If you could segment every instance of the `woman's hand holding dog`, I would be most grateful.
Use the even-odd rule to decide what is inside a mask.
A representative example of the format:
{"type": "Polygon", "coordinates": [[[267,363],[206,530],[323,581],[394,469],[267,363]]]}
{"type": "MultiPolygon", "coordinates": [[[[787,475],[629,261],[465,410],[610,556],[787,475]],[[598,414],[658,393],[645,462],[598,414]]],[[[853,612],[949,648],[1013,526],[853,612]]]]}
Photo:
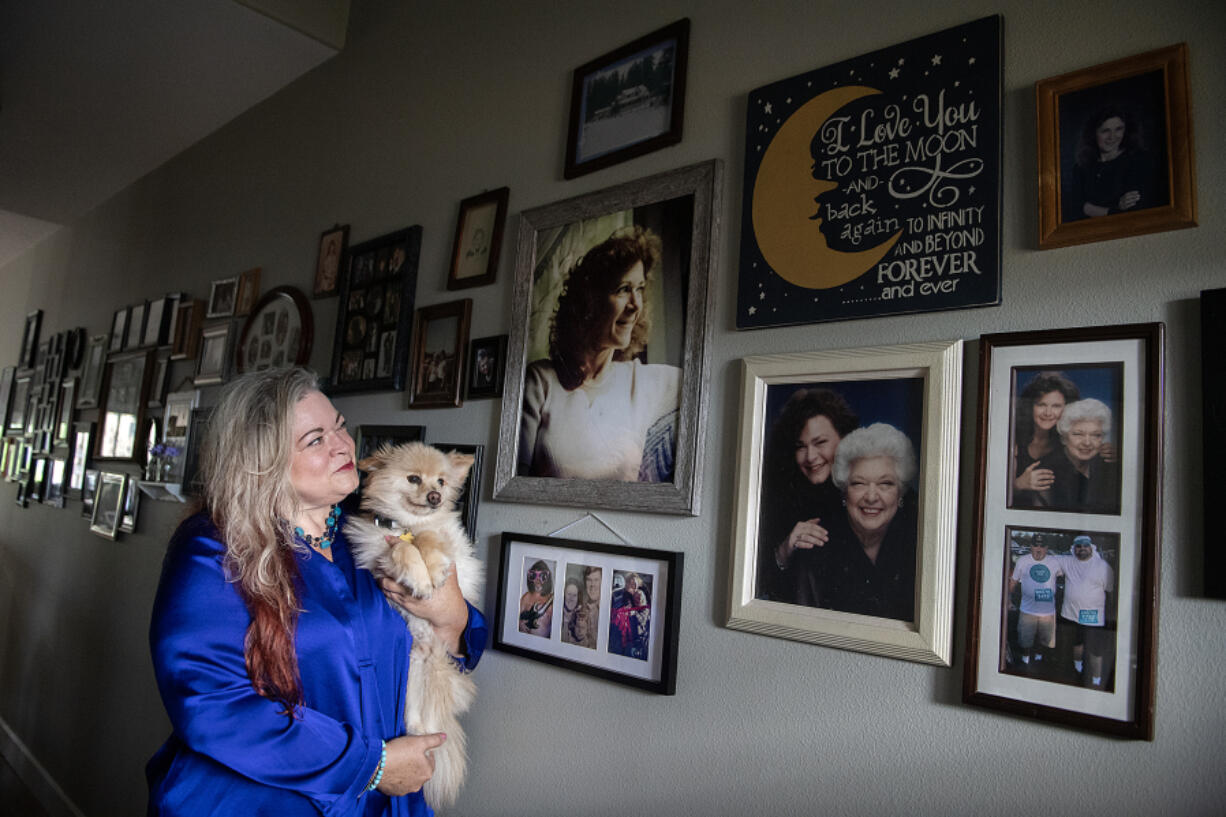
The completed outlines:
{"type": "Polygon", "coordinates": [[[463,656],[465,652],[462,637],[468,622],[468,609],[458,584],[454,568],[448,574],[444,584],[435,588],[430,599],[417,599],[402,586],[388,578],[380,579],[380,587],[389,600],[430,623],[441,643],[447,645],[452,655],[463,656]]]}
{"type": "Polygon", "coordinates": [[[442,745],[448,738],[443,732],[420,736],[405,736],[386,741],[386,758],[383,777],[377,788],[381,792],[390,796],[400,796],[419,790],[434,775],[435,763],[431,751],[442,745]]]}

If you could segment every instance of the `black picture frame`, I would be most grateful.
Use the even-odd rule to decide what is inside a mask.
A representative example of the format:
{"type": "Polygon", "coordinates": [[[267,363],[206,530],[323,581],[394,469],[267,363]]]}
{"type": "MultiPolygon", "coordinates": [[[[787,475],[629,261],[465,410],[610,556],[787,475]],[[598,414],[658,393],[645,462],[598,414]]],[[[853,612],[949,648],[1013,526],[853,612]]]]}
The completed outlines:
{"type": "Polygon", "coordinates": [[[99,408],[99,427],[95,442],[94,458],[100,461],[118,461],[141,463],[145,462],[145,441],[142,435],[146,426],[145,420],[149,386],[152,378],[153,348],[111,355],[107,363],[101,404],[99,408]]]}
{"type": "Polygon", "coordinates": [[[362,243],[350,248],[341,278],[330,378],[326,391],[330,394],[382,391],[401,391],[405,389],[422,233],[421,226],[413,226],[362,243]]]}
{"type": "Polygon", "coordinates": [[[0,434],[7,429],[13,400],[13,392],[16,373],[16,367],[10,366],[0,371],[0,434]]]}
{"type": "Polygon", "coordinates": [[[184,459],[182,479],[182,486],[185,494],[193,496],[200,496],[202,491],[202,484],[200,480],[200,448],[211,421],[212,407],[192,409],[188,437],[188,444],[184,459]]]}
{"type": "MultiPolygon", "coordinates": [[[[684,553],[527,534],[506,532],[502,533],[493,643],[494,649],[656,693],[672,696],[676,691],[681,591],[684,553]],[[564,601],[566,580],[588,577],[586,568],[599,568],[599,596],[582,635],[567,618],[565,605],[553,603],[560,588],[564,601]],[[521,611],[527,595],[525,574],[542,561],[553,577],[566,576],[565,581],[550,578],[549,608],[540,603],[521,611]],[[615,586],[619,573],[628,584],[630,572],[639,576],[641,594],[637,604],[619,604],[618,592],[626,600],[626,589],[615,586]],[[596,636],[591,636],[591,618],[596,618],[596,636]],[[533,624],[549,632],[533,633],[529,626],[533,624]]],[[[579,585],[580,605],[589,600],[582,580],[579,585]]]]}
{"type": "Polygon", "coordinates": [[[409,408],[450,407],[461,407],[465,374],[464,365],[470,329],[472,300],[467,298],[418,309],[415,319],[413,349],[413,367],[409,400],[409,408]]]}
{"type": "Polygon", "coordinates": [[[87,468],[84,473],[81,495],[82,505],[82,517],[92,520],[94,503],[96,497],[98,484],[100,473],[99,469],[87,468]]]}
{"type": "Polygon", "coordinates": [[[679,143],[682,139],[690,18],[683,18],[583,64],[573,72],[567,143],[563,174],[567,180],[679,143]],[[619,127],[610,127],[617,120],[619,127]]]}
{"type": "Polygon", "coordinates": [[[318,299],[337,295],[342,270],[344,267],[348,244],[350,226],[337,224],[320,235],[312,293],[313,297],[318,299]]]}
{"type": "Polygon", "coordinates": [[[109,336],[105,334],[98,334],[89,338],[82,357],[82,372],[76,398],[76,407],[80,409],[97,408],[107,356],[109,336]]]}
{"type": "Polygon", "coordinates": [[[497,398],[502,396],[507,361],[508,335],[504,334],[471,340],[469,344],[465,383],[465,399],[497,398]]]}
{"type": "MultiPolygon", "coordinates": [[[[1226,345],[1226,288],[1202,290],[1200,296],[1203,456],[1202,495],[1204,531],[1215,531],[1220,514],[1215,501],[1226,490],[1226,473],[1210,464],[1226,461],[1226,379],[1221,376],[1220,352],[1226,345]]],[[[1206,535],[1203,545],[1203,571],[1204,593],[1208,598],[1226,599],[1226,552],[1206,535]]]]}
{"type": "Polygon", "coordinates": [[[96,424],[91,421],[75,422],[73,434],[70,440],[65,491],[65,495],[71,499],[82,499],[85,495],[85,475],[90,464],[92,445],[96,424]]]}

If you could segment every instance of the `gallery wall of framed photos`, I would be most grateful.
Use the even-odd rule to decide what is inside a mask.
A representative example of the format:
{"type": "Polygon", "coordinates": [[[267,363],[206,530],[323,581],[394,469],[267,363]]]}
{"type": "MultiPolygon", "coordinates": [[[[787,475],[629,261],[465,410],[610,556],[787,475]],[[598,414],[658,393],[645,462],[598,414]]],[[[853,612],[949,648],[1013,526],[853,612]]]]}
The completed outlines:
{"type": "Polygon", "coordinates": [[[637,811],[680,802],[696,813],[811,813],[814,803],[842,804],[848,813],[993,813],[1033,799],[1021,758],[1044,757],[1053,802],[1074,802],[1088,789],[1110,813],[1217,813],[1226,799],[1214,766],[1221,726],[1213,705],[1226,691],[1215,657],[1226,608],[1208,595],[1222,562],[1213,562],[1214,351],[1200,293],[1226,287],[1217,245],[1226,199],[1226,132],[1212,126],[1212,107],[1226,92],[1226,9],[1111,0],[1103,8],[1012,0],[948,7],[799,1],[672,10],[641,0],[615,7],[407,6],[359,1],[346,52],[1,271],[12,297],[0,300],[0,403],[6,403],[0,589],[14,645],[0,666],[0,714],[84,813],[121,812],[165,726],[142,650],[164,544],[187,506],[200,435],[219,390],[244,368],[295,358],[325,376],[334,402],[364,441],[414,439],[483,451],[465,518],[487,570],[481,609],[503,613],[503,649],[489,649],[478,669],[470,775],[457,808],[481,817],[510,802],[557,812],[561,803],[618,803],[637,811]],[[591,249],[638,226],[661,240],[632,304],[652,319],[635,374],[680,387],[675,424],[650,416],[625,454],[614,439],[630,410],[576,427],[601,441],[572,451],[547,440],[521,451],[568,356],[550,351],[560,294],[591,249]],[[63,633],[59,650],[87,654],[79,621],[106,621],[127,651],[89,664],[95,682],[127,693],[138,728],[99,714],[96,733],[116,748],[97,767],[116,783],[89,787],[58,759],[72,736],[52,718],[37,733],[21,715],[72,700],[76,685],[36,690],[23,681],[46,670],[36,633],[63,633]],[[1119,503],[1062,496],[1066,448],[1051,431],[1017,472],[1029,382],[1054,371],[1074,384],[1063,406],[1095,400],[1109,409],[1084,419],[1099,443],[1093,473],[1118,474],[1119,503]],[[916,458],[893,457],[872,501],[845,509],[875,456],[846,457],[846,478],[797,452],[824,444],[781,421],[801,392],[834,392],[846,405],[836,452],[862,427],[893,426],[916,458]],[[547,638],[514,625],[536,561],[553,562],[557,609],[547,638]],[[870,521],[889,516],[879,552],[889,591],[874,599],[830,578],[873,545],[870,521]],[[565,618],[567,580],[601,566],[594,649],[565,618]],[[1123,154],[1139,181],[1105,201],[1088,177],[1123,154]],[[1098,110],[1132,101],[1121,136],[1084,134],[1098,110]],[[642,622],[650,663],[608,647],[638,624],[642,622]],[[1063,608],[1091,567],[1104,602],[1063,608]],[[1039,570],[1048,559],[1054,613],[1033,613],[1039,570]],[[647,603],[615,615],[633,571],[647,603]],[[706,189],[678,172],[720,166],[706,211],[706,189]],[[766,767],[766,784],[743,786],[745,756],[766,767]],[[605,480],[612,461],[633,479],[605,480]],[[593,735],[619,748],[594,754],[593,735]]]}

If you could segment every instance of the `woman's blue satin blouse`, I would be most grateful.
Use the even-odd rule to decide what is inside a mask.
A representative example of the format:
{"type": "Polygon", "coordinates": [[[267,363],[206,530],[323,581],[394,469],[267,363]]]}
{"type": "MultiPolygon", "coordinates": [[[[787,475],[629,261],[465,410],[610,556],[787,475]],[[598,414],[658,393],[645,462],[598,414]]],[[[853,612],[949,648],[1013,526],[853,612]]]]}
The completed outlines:
{"type": "MultiPolygon", "coordinates": [[[[404,734],[404,709],[411,637],[402,618],[386,601],[371,573],[355,567],[342,531],[333,543],[333,563],[313,552],[298,555],[300,607],[296,643],[305,704],[291,721],[280,704],[257,695],[245,667],[243,645],[250,618],[235,585],[226,579],[223,567],[224,546],[209,518],[200,513],[181,524],[169,547],[153,610],[150,638],[157,683],[174,731],[148,765],[150,815],[308,815],[417,817],[433,814],[419,792],[395,799],[364,790],[380,759],[381,742],[404,734]]],[[[470,605],[465,668],[471,669],[480,657],[488,635],[484,617],[470,605]]]]}

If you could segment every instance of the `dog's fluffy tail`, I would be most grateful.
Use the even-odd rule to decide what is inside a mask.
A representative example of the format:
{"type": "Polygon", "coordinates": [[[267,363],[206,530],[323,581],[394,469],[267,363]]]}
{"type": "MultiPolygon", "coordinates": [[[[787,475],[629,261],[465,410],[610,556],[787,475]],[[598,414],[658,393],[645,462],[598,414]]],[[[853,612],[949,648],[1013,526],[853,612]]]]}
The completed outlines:
{"type": "Polygon", "coordinates": [[[410,673],[410,697],[407,705],[406,720],[410,733],[421,734],[443,732],[448,736],[443,745],[433,751],[435,766],[434,775],[423,787],[427,802],[434,807],[443,808],[454,804],[465,776],[467,763],[466,736],[458,717],[468,710],[475,698],[476,688],[470,676],[460,671],[446,651],[440,645],[431,645],[419,656],[414,656],[414,664],[410,673]]]}

